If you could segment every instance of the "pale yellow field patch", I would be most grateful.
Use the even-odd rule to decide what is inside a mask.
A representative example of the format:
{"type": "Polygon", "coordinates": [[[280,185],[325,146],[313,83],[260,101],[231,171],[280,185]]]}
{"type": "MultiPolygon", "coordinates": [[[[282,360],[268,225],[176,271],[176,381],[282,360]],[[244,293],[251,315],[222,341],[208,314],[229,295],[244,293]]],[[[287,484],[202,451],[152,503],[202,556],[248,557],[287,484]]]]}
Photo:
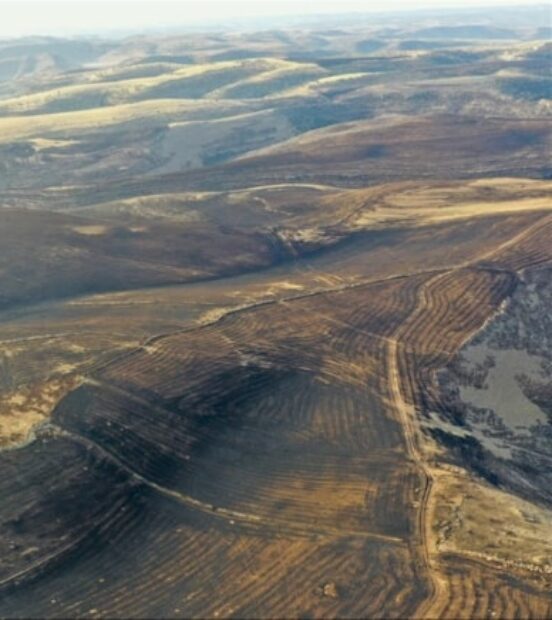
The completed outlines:
{"type": "Polygon", "coordinates": [[[459,553],[493,563],[538,573],[552,574],[552,511],[508,493],[475,480],[462,469],[453,467],[431,469],[434,485],[431,502],[431,530],[434,537],[434,550],[441,553],[448,552],[459,553]]]}
{"type": "Polygon", "coordinates": [[[32,439],[34,428],[47,419],[59,401],[70,391],[75,388],[83,382],[83,377],[71,374],[77,367],[73,365],[60,363],[54,370],[55,377],[35,384],[22,386],[14,391],[0,394],[0,449],[7,448],[13,448],[26,443],[32,439]]]}
{"type": "Polygon", "coordinates": [[[40,138],[36,138],[30,141],[34,148],[39,151],[50,149],[59,149],[64,148],[78,144],[78,140],[69,140],[40,138]]]}
{"type": "Polygon", "coordinates": [[[104,225],[85,225],[81,226],[76,226],[71,229],[77,233],[86,236],[101,236],[107,233],[109,229],[104,225]]]}
{"type": "Polygon", "coordinates": [[[446,206],[418,206],[412,205],[411,208],[382,206],[370,211],[361,212],[355,223],[359,227],[369,227],[399,223],[403,225],[415,227],[467,219],[497,215],[504,215],[524,212],[552,210],[552,197],[540,197],[521,199],[492,201],[470,202],[466,203],[460,202],[446,206]]]}

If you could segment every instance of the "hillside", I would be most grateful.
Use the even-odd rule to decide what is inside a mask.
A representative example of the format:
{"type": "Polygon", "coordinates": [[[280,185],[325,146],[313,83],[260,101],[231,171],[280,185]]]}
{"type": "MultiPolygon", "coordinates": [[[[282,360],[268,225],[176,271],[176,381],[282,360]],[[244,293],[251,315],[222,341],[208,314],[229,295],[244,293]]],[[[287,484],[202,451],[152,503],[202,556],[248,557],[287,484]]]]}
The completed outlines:
{"type": "Polygon", "coordinates": [[[552,148],[550,46],[542,32],[544,8],[320,18],[265,30],[148,34],[117,38],[27,38],[0,42],[0,614],[6,618],[545,618],[552,614],[552,425],[552,325],[550,317],[552,258],[552,148]]]}

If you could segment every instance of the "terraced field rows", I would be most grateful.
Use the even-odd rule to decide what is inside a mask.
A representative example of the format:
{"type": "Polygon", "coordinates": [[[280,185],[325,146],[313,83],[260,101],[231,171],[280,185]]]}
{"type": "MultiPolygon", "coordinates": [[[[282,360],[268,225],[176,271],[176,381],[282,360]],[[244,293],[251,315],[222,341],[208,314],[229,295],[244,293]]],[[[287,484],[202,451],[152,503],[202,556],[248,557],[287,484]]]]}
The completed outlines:
{"type": "MultiPolygon", "coordinates": [[[[412,282],[406,279],[355,289],[352,304],[339,292],[234,314],[213,325],[190,332],[154,340],[136,352],[95,371],[91,381],[64,399],[54,414],[53,423],[69,433],[64,441],[73,440],[130,477],[139,492],[140,519],[121,527],[114,521],[115,542],[94,555],[88,547],[77,544],[74,553],[83,576],[93,570],[102,597],[89,585],[80,593],[100,614],[169,613],[168,600],[183,614],[258,615],[300,613],[357,615],[371,610],[383,616],[400,616],[424,593],[424,578],[407,542],[413,531],[413,504],[419,484],[418,475],[403,454],[403,439],[398,421],[389,415],[386,400],[380,392],[385,366],[386,338],[402,318],[392,316],[392,307],[405,297],[414,303],[412,282]],[[215,609],[204,590],[206,576],[221,592],[215,609]],[[194,543],[202,535],[209,543],[204,553],[194,554],[194,543]],[[336,583],[337,599],[323,594],[324,582],[336,583]],[[145,557],[138,563],[133,559],[139,539],[145,557]],[[125,590],[116,588],[125,573],[125,590]],[[315,327],[311,318],[321,308],[315,327]],[[320,324],[326,336],[320,340],[320,324]]],[[[62,569],[49,586],[50,593],[60,587],[65,594],[55,607],[44,606],[45,581],[27,584],[28,598],[46,614],[81,610],[76,588],[65,589],[68,574],[62,569]]],[[[109,521],[94,536],[109,536],[109,521]]],[[[16,609],[22,600],[8,596],[16,609]]],[[[84,586],[73,571],[70,579],[84,586]]]]}
{"type": "Polygon", "coordinates": [[[441,406],[433,375],[509,296],[520,276],[512,271],[537,249],[536,261],[547,257],[540,226],[531,222],[514,245],[505,241],[473,266],[463,265],[348,287],[336,279],[334,291],[318,292],[229,313],[211,324],[149,338],[141,347],[90,367],[83,384],[67,395],[55,409],[51,424],[40,433],[41,452],[1,453],[16,474],[0,488],[9,509],[2,517],[9,533],[0,592],[0,609],[6,618],[37,610],[45,617],[64,615],[262,617],[286,616],[401,617],[414,615],[449,618],[462,613],[461,604],[480,617],[493,613],[539,615],[548,603],[544,594],[516,579],[505,581],[461,558],[437,556],[431,542],[427,508],[432,481],[415,415],[441,406]],[[53,527],[29,547],[33,523],[49,518],[53,527]],[[15,479],[35,476],[22,495],[15,479]],[[81,498],[68,513],[66,505],[81,498]],[[59,471],[53,483],[46,476],[59,471]]]}
{"type": "Polygon", "coordinates": [[[445,557],[440,567],[447,586],[443,589],[443,596],[430,607],[427,613],[431,617],[468,619],[473,618],[548,618],[552,610],[552,602],[546,592],[509,579],[489,566],[470,561],[462,557],[445,557]]]}

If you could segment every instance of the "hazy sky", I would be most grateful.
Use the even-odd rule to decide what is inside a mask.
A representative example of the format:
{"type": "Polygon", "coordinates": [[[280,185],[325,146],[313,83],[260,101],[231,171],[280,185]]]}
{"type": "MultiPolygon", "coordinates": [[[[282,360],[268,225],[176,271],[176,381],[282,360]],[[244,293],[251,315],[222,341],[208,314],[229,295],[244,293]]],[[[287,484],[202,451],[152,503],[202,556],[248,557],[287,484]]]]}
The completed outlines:
{"type": "Polygon", "coordinates": [[[122,0],[67,0],[63,1],[41,0],[0,0],[0,36],[7,37],[31,34],[67,34],[111,30],[131,31],[165,26],[192,25],[199,22],[218,22],[230,18],[258,17],[274,15],[289,15],[362,11],[381,11],[423,8],[442,8],[502,5],[535,5],[535,0],[255,0],[168,0],[148,1],[122,0]]]}

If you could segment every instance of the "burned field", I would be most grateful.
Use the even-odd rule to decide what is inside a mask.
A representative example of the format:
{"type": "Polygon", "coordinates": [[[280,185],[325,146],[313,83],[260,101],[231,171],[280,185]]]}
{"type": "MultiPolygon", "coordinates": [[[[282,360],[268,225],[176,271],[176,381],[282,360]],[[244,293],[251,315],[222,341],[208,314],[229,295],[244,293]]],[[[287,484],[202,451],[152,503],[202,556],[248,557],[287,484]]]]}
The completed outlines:
{"type": "Polygon", "coordinates": [[[540,96],[550,46],[525,30],[482,43],[466,25],[461,40],[421,22],[372,39],[353,30],[189,37],[89,45],[85,65],[72,66],[60,47],[51,60],[68,64],[45,75],[26,74],[32,55],[20,67],[21,78],[0,82],[0,600],[2,618],[336,618],[547,618],[552,614],[551,377],[552,222],[549,101],[540,96]]]}

